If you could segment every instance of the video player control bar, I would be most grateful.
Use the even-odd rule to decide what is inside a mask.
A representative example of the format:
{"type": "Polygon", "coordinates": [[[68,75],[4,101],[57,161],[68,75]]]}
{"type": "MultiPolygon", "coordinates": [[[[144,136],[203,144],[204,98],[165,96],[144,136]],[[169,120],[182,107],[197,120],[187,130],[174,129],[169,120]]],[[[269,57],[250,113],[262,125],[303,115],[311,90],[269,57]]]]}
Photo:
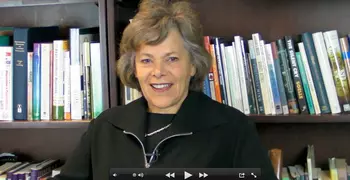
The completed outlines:
{"type": "Polygon", "coordinates": [[[148,168],[150,169],[142,168],[114,168],[110,170],[110,180],[261,180],[261,172],[259,168],[174,168],[176,169],[170,168],[148,168]]]}

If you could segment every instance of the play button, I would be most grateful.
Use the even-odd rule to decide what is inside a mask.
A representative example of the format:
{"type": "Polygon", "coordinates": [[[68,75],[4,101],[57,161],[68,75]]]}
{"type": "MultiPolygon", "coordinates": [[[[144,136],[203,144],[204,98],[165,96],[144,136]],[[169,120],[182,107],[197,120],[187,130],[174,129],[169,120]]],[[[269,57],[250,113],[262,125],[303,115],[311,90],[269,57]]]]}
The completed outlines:
{"type": "Polygon", "coordinates": [[[189,173],[188,172],[184,171],[184,179],[187,179],[191,177],[193,175],[189,173]]]}

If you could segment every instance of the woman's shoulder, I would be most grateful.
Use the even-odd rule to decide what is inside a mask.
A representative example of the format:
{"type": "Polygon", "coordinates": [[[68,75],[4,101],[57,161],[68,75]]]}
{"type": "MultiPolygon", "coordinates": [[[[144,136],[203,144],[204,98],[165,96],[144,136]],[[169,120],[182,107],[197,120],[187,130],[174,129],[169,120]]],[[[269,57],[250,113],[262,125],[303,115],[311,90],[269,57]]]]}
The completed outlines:
{"type": "Polygon", "coordinates": [[[248,116],[237,109],[228,105],[218,102],[217,101],[212,99],[203,93],[199,93],[197,94],[198,98],[197,106],[196,110],[200,115],[203,118],[219,121],[222,121],[236,127],[244,126],[252,124],[254,124],[249,116],[248,116]]]}
{"type": "Polygon", "coordinates": [[[126,105],[122,105],[109,108],[100,113],[97,117],[92,120],[93,125],[95,126],[99,126],[107,124],[109,125],[111,124],[115,124],[122,120],[130,118],[130,114],[131,115],[139,111],[144,108],[141,106],[140,105],[140,100],[136,100],[126,105]]]}
{"type": "Polygon", "coordinates": [[[233,107],[217,101],[212,99],[204,94],[203,92],[202,95],[202,103],[198,103],[201,104],[205,110],[204,112],[207,114],[210,114],[224,118],[233,119],[243,119],[247,118],[247,116],[239,110],[233,107]]]}

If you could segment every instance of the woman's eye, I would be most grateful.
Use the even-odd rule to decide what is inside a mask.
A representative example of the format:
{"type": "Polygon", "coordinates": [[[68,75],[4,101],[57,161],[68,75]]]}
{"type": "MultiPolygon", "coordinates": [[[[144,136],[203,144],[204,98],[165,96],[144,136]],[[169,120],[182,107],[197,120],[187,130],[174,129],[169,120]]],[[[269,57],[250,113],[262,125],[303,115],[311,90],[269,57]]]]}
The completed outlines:
{"type": "Polygon", "coordinates": [[[179,59],[176,57],[169,57],[168,60],[172,62],[177,61],[179,59]]]}
{"type": "Polygon", "coordinates": [[[141,62],[144,63],[150,63],[152,61],[149,59],[142,59],[141,62]]]}

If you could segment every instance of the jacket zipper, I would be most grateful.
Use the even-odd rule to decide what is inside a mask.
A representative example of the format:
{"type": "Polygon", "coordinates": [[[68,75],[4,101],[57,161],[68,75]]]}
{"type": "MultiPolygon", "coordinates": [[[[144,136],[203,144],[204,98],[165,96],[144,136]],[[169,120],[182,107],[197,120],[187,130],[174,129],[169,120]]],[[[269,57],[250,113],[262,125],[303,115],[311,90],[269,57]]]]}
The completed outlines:
{"type": "MultiPolygon", "coordinates": [[[[168,137],[165,138],[158,143],[152,153],[153,155],[151,157],[150,162],[152,162],[152,160],[154,157],[154,155],[160,145],[167,140],[168,140],[175,137],[184,136],[188,136],[194,134],[191,132],[189,133],[184,133],[172,135],[168,137]]],[[[147,160],[146,152],[145,149],[144,145],[140,139],[133,133],[131,132],[123,131],[124,134],[128,134],[134,136],[138,141],[141,145],[144,157],[144,160],[145,168],[149,168],[151,166],[150,164],[147,160]]]]}

